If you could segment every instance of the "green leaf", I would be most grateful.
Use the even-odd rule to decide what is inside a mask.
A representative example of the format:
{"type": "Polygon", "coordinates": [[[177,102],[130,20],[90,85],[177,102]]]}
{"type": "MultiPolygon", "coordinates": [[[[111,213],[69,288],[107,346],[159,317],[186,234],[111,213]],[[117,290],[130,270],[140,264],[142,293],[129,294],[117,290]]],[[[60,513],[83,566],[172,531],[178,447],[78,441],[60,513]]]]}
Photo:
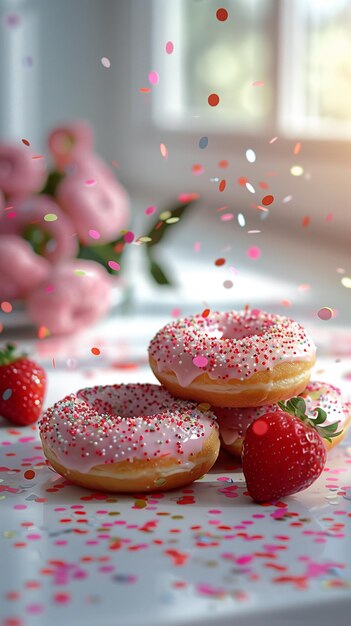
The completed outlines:
{"type": "Polygon", "coordinates": [[[159,264],[150,258],[149,266],[150,272],[155,281],[160,285],[170,285],[172,284],[162,269],[159,264]]]}
{"type": "MultiPolygon", "coordinates": [[[[153,247],[161,241],[172,225],[173,224],[168,224],[164,221],[161,222],[161,226],[158,227],[161,221],[157,218],[155,223],[147,234],[147,236],[151,238],[151,241],[146,244],[149,247],[153,247]]],[[[186,213],[189,208],[194,202],[192,199],[191,201],[184,203],[178,205],[171,209],[168,209],[170,213],[170,217],[176,217],[180,218],[186,213]]]]}
{"type": "Polygon", "coordinates": [[[317,413],[317,417],[315,418],[314,419],[314,423],[317,425],[325,422],[325,421],[327,417],[327,413],[320,407],[319,407],[315,409],[315,413],[317,413]]]}
{"type": "Polygon", "coordinates": [[[45,194],[54,197],[58,186],[62,180],[64,178],[65,174],[61,172],[59,172],[55,170],[55,171],[50,172],[46,181],[45,185],[41,191],[40,194],[45,194]]]}

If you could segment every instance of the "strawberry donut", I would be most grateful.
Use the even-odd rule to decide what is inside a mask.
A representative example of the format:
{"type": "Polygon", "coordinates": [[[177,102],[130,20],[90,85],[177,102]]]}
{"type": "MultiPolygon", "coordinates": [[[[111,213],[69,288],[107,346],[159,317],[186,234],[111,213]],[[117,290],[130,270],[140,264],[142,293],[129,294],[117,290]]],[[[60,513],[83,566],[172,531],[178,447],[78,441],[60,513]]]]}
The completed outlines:
{"type": "MultiPolygon", "coordinates": [[[[342,430],[342,433],[337,437],[333,438],[330,442],[323,438],[323,442],[328,450],[338,444],[344,437],[351,421],[351,402],[343,398],[340,390],[332,385],[322,382],[314,381],[309,383],[304,391],[300,395],[305,399],[306,405],[306,414],[311,417],[316,417],[315,409],[320,406],[327,414],[325,425],[338,422],[338,431],[342,430]]],[[[279,405],[267,405],[262,407],[250,408],[221,408],[211,407],[216,416],[219,424],[221,443],[222,447],[232,454],[237,457],[241,456],[243,441],[248,426],[254,421],[266,413],[279,409],[279,405]]]]}
{"type": "Polygon", "coordinates": [[[242,312],[233,311],[222,313],[215,312],[205,317],[198,315],[178,320],[167,325],[159,331],[149,345],[149,359],[152,370],[160,382],[175,396],[225,407],[246,407],[259,406],[287,399],[302,392],[309,380],[311,369],[315,361],[316,348],[312,339],[302,326],[289,318],[256,310],[246,310],[242,312]]]}
{"type": "Polygon", "coordinates": [[[186,485],[204,475],[215,463],[219,450],[218,426],[212,412],[201,409],[196,403],[173,398],[166,389],[158,385],[146,384],[128,384],[124,385],[100,386],[83,389],[62,399],[44,413],[39,423],[40,435],[45,456],[56,471],[76,484],[96,490],[119,492],[163,491],[186,485]]]}

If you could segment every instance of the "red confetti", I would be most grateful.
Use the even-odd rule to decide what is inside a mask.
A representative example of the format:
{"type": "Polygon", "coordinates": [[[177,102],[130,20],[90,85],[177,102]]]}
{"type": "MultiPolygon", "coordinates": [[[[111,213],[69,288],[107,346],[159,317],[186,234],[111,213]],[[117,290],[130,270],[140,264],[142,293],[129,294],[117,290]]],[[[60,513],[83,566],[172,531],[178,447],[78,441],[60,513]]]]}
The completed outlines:
{"type": "Polygon", "coordinates": [[[295,144],[294,149],[293,151],[294,155],[298,155],[300,153],[301,147],[301,143],[299,142],[295,144]]]}
{"type": "Polygon", "coordinates": [[[228,11],[224,8],[219,8],[216,12],[216,16],[219,21],[223,22],[227,20],[228,18],[228,11]]]}
{"type": "Polygon", "coordinates": [[[213,107],[217,106],[219,104],[220,100],[219,96],[217,94],[213,93],[208,96],[208,104],[213,107]]]}
{"type": "Polygon", "coordinates": [[[226,186],[226,180],[224,179],[222,179],[219,184],[219,191],[222,192],[225,190],[226,186]]]}
{"type": "Polygon", "coordinates": [[[249,180],[245,177],[241,177],[237,179],[239,180],[237,181],[240,186],[246,186],[246,184],[248,181],[249,180]]]}
{"type": "Polygon", "coordinates": [[[100,355],[100,349],[96,347],[92,347],[91,349],[91,353],[96,356],[100,355]]]}
{"type": "Polygon", "coordinates": [[[30,142],[26,139],[22,139],[22,143],[27,146],[30,146],[30,142]]]}
{"type": "Polygon", "coordinates": [[[5,313],[11,313],[13,308],[10,302],[4,301],[2,302],[1,303],[1,310],[5,313]]]}
{"type": "Polygon", "coordinates": [[[302,221],[302,227],[308,227],[310,223],[310,218],[307,216],[305,216],[302,221]]]}
{"type": "Polygon", "coordinates": [[[274,196],[272,195],[267,195],[262,199],[262,203],[264,206],[268,206],[271,205],[274,201],[274,196]]]}
{"type": "Polygon", "coordinates": [[[224,169],[228,167],[229,166],[229,162],[226,160],[221,160],[220,162],[219,160],[218,166],[219,168],[224,169]]]}
{"type": "Polygon", "coordinates": [[[219,258],[215,260],[215,265],[217,266],[221,266],[225,264],[226,263],[226,259],[224,258],[219,258]]]}
{"type": "Polygon", "coordinates": [[[201,315],[203,318],[207,318],[208,317],[210,313],[210,309],[208,308],[204,309],[204,310],[201,315]]]}

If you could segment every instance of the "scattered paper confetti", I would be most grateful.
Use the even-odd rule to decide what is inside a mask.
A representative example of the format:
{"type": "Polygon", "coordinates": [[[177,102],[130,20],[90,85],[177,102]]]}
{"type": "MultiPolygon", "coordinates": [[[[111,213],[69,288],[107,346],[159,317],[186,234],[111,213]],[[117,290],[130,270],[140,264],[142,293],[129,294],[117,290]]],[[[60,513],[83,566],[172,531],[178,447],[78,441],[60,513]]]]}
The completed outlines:
{"type": "Polygon", "coordinates": [[[230,221],[234,218],[234,217],[233,213],[225,213],[220,216],[220,220],[225,222],[230,221]]]}
{"type": "Polygon", "coordinates": [[[151,85],[155,86],[156,85],[159,83],[159,74],[155,71],[151,71],[148,75],[148,79],[151,85]]]}
{"type": "Polygon", "coordinates": [[[299,165],[295,165],[290,168],[290,172],[293,176],[297,177],[302,175],[304,171],[304,169],[300,166],[299,165]]]}
{"type": "Polygon", "coordinates": [[[219,188],[218,186],[220,192],[223,192],[225,190],[226,186],[226,180],[224,179],[222,179],[219,184],[219,188]]]}
{"type": "Polygon", "coordinates": [[[309,226],[310,222],[311,221],[309,216],[305,216],[302,220],[302,227],[307,227],[309,226]]]}
{"type": "Polygon", "coordinates": [[[259,259],[261,255],[261,250],[259,247],[255,246],[252,246],[248,248],[247,253],[248,258],[255,260],[259,259]]]}
{"type": "Polygon", "coordinates": [[[169,55],[173,53],[174,49],[174,45],[172,41],[168,41],[165,46],[166,53],[169,54],[169,55]]]}
{"type": "Polygon", "coordinates": [[[276,140],[277,142],[278,137],[276,136],[272,138],[271,139],[269,142],[271,144],[275,143],[276,140]]]}
{"type": "Polygon", "coordinates": [[[237,219],[239,226],[244,227],[246,225],[246,221],[244,215],[241,213],[240,212],[237,216],[237,219]]]}
{"type": "Polygon", "coordinates": [[[113,260],[109,260],[108,263],[108,265],[112,270],[116,271],[120,270],[120,264],[117,262],[113,260]]]}
{"type": "Polygon", "coordinates": [[[285,196],[282,201],[284,204],[290,202],[292,199],[292,195],[287,195],[289,196],[285,196]]]}
{"type": "Polygon", "coordinates": [[[160,147],[161,156],[166,159],[168,158],[168,151],[166,146],[164,146],[166,145],[162,143],[161,142],[160,147]]]}
{"type": "Polygon", "coordinates": [[[154,205],[147,207],[147,209],[145,209],[145,214],[148,215],[152,215],[156,210],[156,206],[152,206],[154,205]]]}
{"type": "Polygon", "coordinates": [[[301,149],[301,143],[299,142],[295,144],[294,148],[293,153],[295,156],[299,154],[301,149]]]}
{"type": "Polygon", "coordinates": [[[101,352],[99,348],[97,347],[92,347],[91,349],[91,353],[96,356],[100,355],[101,352]]]}
{"type": "Polygon", "coordinates": [[[345,277],[347,276],[343,277],[342,276],[341,283],[342,285],[347,288],[351,288],[351,277],[345,277]]]}
{"type": "Polygon", "coordinates": [[[97,240],[100,239],[100,233],[97,231],[93,229],[90,229],[88,232],[89,236],[93,239],[97,240]]]}
{"type": "Polygon", "coordinates": [[[223,22],[227,20],[228,18],[228,11],[224,8],[218,8],[216,12],[216,16],[217,20],[223,22]]]}
{"type": "Polygon", "coordinates": [[[222,266],[226,263],[226,259],[224,258],[217,258],[214,263],[216,267],[222,266]]]}
{"type": "Polygon", "coordinates": [[[56,214],[52,213],[47,213],[49,214],[44,215],[44,221],[48,222],[52,222],[57,220],[58,218],[56,214]]]}
{"type": "Polygon", "coordinates": [[[2,303],[1,301],[1,310],[5,313],[11,313],[13,308],[11,303],[7,301],[3,301],[2,303]]]}
{"type": "Polygon", "coordinates": [[[204,173],[204,168],[202,164],[195,163],[197,164],[193,164],[191,170],[192,168],[192,173],[195,175],[200,175],[204,173]]]}
{"type": "Polygon", "coordinates": [[[128,243],[132,243],[134,239],[135,236],[133,232],[131,231],[126,231],[128,232],[124,233],[124,237],[123,237],[125,242],[128,243]]]}
{"type": "Polygon", "coordinates": [[[26,146],[30,146],[30,142],[26,139],[22,139],[22,143],[26,146]]]}
{"type": "Polygon", "coordinates": [[[218,166],[219,168],[224,169],[228,167],[229,165],[229,164],[228,160],[224,160],[226,159],[219,161],[218,166]]]}
{"type": "Polygon", "coordinates": [[[245,185],[248,191],[253,194],[255,193],[255,190],[252,184],[248,182],[246,182],[245,185]]]}
{"type": "Polygon", "coordinates": [[[208,361],[207,357],[201,356],[197,356],[192,359],[193,364],[197,367],[202,368],[207,366],[208,361]]]}
{"type": "Polygon", "coordinates": [[[215,107],[219,104],[220,100],[218,94],[213,93],[208,96],[208,103],[211,107],[215,107]]]}
{"type": "Polygon", "coordinates": [[[110,69],[111,63],[108,57],[102,57],[101,59],[101,63],[103,66],[104,67],[108,69],[109,67],[110,69]]]}
{"type": "Polygon", "coordinates": [[[325,321],[330,319],[334,316],[334,312],[332,308],[328,307],[323,307],[319,310],[318,310],[317,314],[320,319],[325,321]]]}
{"type": "Polygon", "coordinates": [[[233,282],[230,280],[225,280],[223,283],[224,288],[229,289],[233,287],[233,282]]]}
{"type": "Polygon", "coordinates": [[[95,179],[88,179],[86,180],[85,181],[85,185],[89,187],[95,186],[97,182],[95,179]]]}
{"type": "Polygon", "coordinates": [[[201,137],[198,144],[200,149],[205,149],[208,145],[209,141],[207,136],[202,136],[204,137],[201,137]]]}
{"type": "Polygon", "coordinates": [[[246,152],[246,158],[249,163],[254,163],[256,160],[256,155],[253,149],[247,149],[246,152]]]}
{"type": "Polygon", "coordinates": [[[262,205],[267,206],[271,205],[274,201],[274,196],[272,195],[266,195],[262,200],[262,205]]]}

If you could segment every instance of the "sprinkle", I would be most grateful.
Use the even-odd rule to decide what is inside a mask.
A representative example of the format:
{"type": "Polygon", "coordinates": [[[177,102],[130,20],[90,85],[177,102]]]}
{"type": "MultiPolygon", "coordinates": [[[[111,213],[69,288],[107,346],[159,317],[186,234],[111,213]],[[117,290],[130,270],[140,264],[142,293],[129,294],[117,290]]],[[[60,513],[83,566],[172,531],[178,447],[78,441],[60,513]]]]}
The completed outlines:
{"type": "Polygon", "coordinates": [[[148,206],[146,210],[145,208],[145,214],[148,215],[152,215],[156,210],[156,206],[149,206],[149,208],[148,206]]]}
{"type": "Polygon", "coordinates": [[[213,107],[215,107],[219,104],[220,100],[219,96],[217,94],[213,93],[208,96],[208,104],[213,107]]]}
{"type": "Polygon", "coordinates": [[[7,400],[11,398],[13,392],[11,388],[6,388],[8,389],[5,389],[2,395],[2,400],[6,401],[7,400]]]}
{"type": "Polygon", "coordinates": [[[116,271],[120,270],[120,264],[113,260],[109,260],[111,261],[108,261],[108,265],[112,270],[116,271]]]}
{"type": "Polygon", "coordinates": [[[33,470],[26,470],[24,473],[24,478],[28,480],[32,480],[35,476],[35,471],[33,470]]]}
{"type": "Polygon", "coordinates": [[[161,142],[160,147],[161,156],[166,159],[168,158],[168,151],[166,146],[164,146],[166,145],[162,143],[161,142]]]}
{"type": "Polygon", "coordinates": [[[13,308],[10,302],[6,301],[2,301],[4,302],[1,302],[1,310],[5,313],[11,313],[11,312],[13,308]]]}
{"type": "Polygon", "coordinates": [[[148,79],[151,85],[157,85],[159,82],[159,74],[155,71],[151,71],[148,75],[148,79]]]}
{"type": "Polygon", "coordinates": [[[229,289],[233,287],[233,282],[230,280],[225,280],[223,283],[224,288],[229,289]]]}
{"type": "Polygon", "coordinates": [[[227,20],[228,18],[228,11],[224,8],[219,8],[216,12],[216,19],[217,17],[218,21],[223,22],[227,20]]]}
{"type": "Polygon", "coordinates": [[[240,227],[244,227],[246,223],[244,215],[241,213],[240,212],[237,216],[237,220],[240,227]]]}
{"type": "Polygon", "coordinates": [[[334,312],[332,308],[328,307],[322,307],[318,312],[317,314],[320,319],[325,321],[330,319],[334,316],[334,312]]]}
{"type": "Polygon", "coordinates": [[[200,149],[205,149],[208,145],[208,137],[204,136],[202,137],[201,137],[198,144],[200,149]]]}
{"type": "Polygon", "coordinates": [[[246,181],[245,185],[248,191],[253,194],[255,193],[255,190],[251,183],[247,182],[246,181]]]}
{"type": "Polygon", "coordinates": [[[214,264],[219,267],[220,266],[224,265],[226,263],[226,259],[224,258],[219,258],[215,260],[214,264]]]}
{"type": "Polygon", "coordinates": [[[201,315],[203,318],[207,318],[210,313],[210,309],[208,308],[206,308],[201,314],[201,315]]]}
{"type": "Polygon", "coordinates": [[[56,214],[52,213],[49,213],[44,216],[44,221],[48,222],[52,222],[57,220],[58,218],[56,214]]]}
{"type": "Polygon", "coordinates": [[[30,142],[26,139],[22,139],[22,143],[27,146],[30,146],[30,142]]]}
{"type": "Polygon", "coordinates": [[[272,195],[265,195],[261,202],[264,206],[268,206],[274,202],[274,196],[272,195]]]}
{"type": "Polygon", "coordinates": [[[135,236],[133,232],[131,231],[127,231],[124,235],[124,241],[127,243],[132,243],[134,239],[135,236]]]}
{"type": "Polygon", "coordinates": [[[351,288],[351,278],[349,277],[343,277],[341,280],[341,284],[345,287],[347,288],[351,288]]]}
{"type": "Polygon", "coordinates": [[[259,247],[253,246],[247,249],[247,255],[250,259],[254,259],[255,260],[260,258],[261,254],[261,250],[259,247]]]}
{"type": "Polygon", "coordinates": [[[100,239],[100,233],[97,231],[92,229],[88,231],[89,236],[93,239],[97,240],[100,239]]]}
{"type": "Polygon", "coordinates": [[[101,59],[101,63],[103,66],[104,67],[108,69],[109,67],[110,69],[111,64],[110,60],[106,57],[102,57],[101,59]]]}
{"type": "Polygon", "coordinates": [[[197,367],[202,368],[206,367],[208,360],[206,357],[202,356],[197,356],[192,359],[193,364],[197,367]]]}
{"type": "Polygon", "coordinates": [[[247,149],[246,152],[246,158],[248,162],[253,163],[256,161],[256,155],[253,149],[247,149]]]}
{"type": "Polygon", "coordinates": [[[91,349],[91,353],[96,356],[100,355],[100,349],[96,347],[92,347],[91,349]]]}
{"type": "Polygon", "coordinates": [[[165,46],[166,53],[169,54],[169,55],[173,53],[174,49],[174,45],[172,41],[168,41],[165,46]]]}
{"type": "Polygon", "coordinates": [[[302,167],[297,165],[290,167],[290,172],[293,176],[297,177],[302,175],[304,171],[302,167]]]}

